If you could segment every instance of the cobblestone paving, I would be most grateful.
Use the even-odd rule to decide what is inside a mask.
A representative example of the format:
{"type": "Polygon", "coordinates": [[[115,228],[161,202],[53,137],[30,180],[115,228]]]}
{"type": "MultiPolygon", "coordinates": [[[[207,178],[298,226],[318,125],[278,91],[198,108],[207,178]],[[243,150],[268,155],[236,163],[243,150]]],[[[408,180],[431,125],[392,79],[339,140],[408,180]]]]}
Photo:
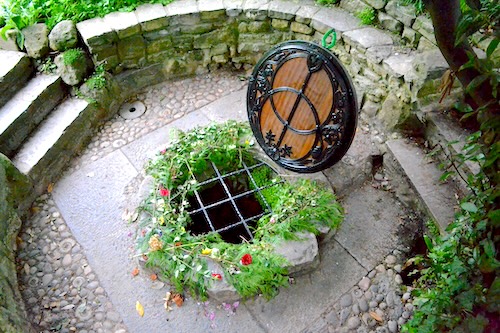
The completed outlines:
{"type": "MultiPolygon", "coordinates": [[[[86,259],[84,251],[75,239],[60,214],[49,193],[38,198],[33,208],[34,214],[23,226],[19,236],[18,269],[21,292],[33,325],[41,332],[106,332],[125,333],[126,329],[121,319],[86,259]]],[[[212,74],[166,82],[144,89],[132,99],[143,101],[148,111],[139,118],[126,120],[118,115],[104,124],[94,137],[85,152],[73,161],[67,173],[75,171],[85,162],[94,161],[154,130],[232,92],[243,89],[247,82],[240,79],[242,73],[221,72],[212,74]]],[[[400,271],[403,257],[397,252],[388,256],[384,262],[372,271],[347,294],[323,313],[306,332],[398,332],[400,327],[411,315],[413,308],[408,292],[402,294],[400,271]]],[[[124,195],[131,189],[124,187],[124,195]]]]}
{"type": "Polygon", "coordinates": [[[126,332],[125,328],[118,313],[114,309],[105,291],[88,263],[83,250],[75,239],[62,218],[50,195],[46,194],[39,197],[32,209],[35,215],[24,223],[19,236],[19,250],[17,259],[20,290],[33,325],[40,332],[109,332],[122,333],[126,332]]]}
{"type": "Polygon", "coordinates": [[[194,77],[164,82],[145,89],[129,99],[131,101],[142,101],[146,107],[146,113],[137,119],[124,119],[118,114],[103,125],[93,138],[87,149],[80,158],[74,160],[68,172],[72,172],[78,169],[82,160],[89,160],[94,161],[127,144],[157,129],[230,93],[243,89],[247,84],[244,72],[220,71],[216,75],[212,73],[194,77]]]}

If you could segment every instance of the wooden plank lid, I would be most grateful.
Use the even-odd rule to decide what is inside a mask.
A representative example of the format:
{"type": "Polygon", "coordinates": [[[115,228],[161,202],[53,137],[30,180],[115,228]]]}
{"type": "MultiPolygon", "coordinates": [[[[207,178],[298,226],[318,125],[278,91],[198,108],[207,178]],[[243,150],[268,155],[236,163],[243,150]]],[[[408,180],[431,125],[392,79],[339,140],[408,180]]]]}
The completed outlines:
{"type": "Polygon", "coordinates": [[[345,69],[334,55],[323,47],[304,41],[290,41],[281,44],[267,52],[255,67],[249,82],[247,97],[247,109],[249,121],[256,140],[267,154],[282,167],[296,172],[307,173],[320,171],[331,166],[341,159],[347,151],[353,139],[356,129],[358,109],[354,87],[345,69]]]}

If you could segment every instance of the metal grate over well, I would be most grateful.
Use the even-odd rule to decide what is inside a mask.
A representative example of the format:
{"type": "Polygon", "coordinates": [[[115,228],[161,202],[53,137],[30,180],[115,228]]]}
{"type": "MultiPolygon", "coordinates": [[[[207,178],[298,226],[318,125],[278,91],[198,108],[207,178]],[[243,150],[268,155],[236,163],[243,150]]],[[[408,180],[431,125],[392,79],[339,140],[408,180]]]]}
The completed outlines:
{"type": "Polygon", "coordinates": [[[188,227],[193,234],[203,234],[213,232],[219,233],[224,241],[232,243],[240,243],[244,241],[253,241],[252,229],[254,229],[260,217],[271,212],[271,208],[261,191],[284,181],[279,181],[270,183],[263,186],[258,186],[251,171],[259,167],[270,167],[261,161],[249,166],[246,162],[242,162],[242,169],[223,174],[215,164],[211,163],[214,173],[214,177],[200,182],[200,186],[189,199],[192,209],[189,213],[193,223],[188,227]]]}

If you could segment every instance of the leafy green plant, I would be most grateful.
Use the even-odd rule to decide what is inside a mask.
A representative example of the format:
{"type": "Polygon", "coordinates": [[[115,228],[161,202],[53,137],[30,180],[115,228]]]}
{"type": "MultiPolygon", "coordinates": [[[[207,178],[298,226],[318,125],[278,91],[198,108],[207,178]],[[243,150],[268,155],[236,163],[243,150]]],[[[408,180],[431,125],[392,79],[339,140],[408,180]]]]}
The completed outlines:
{"type": "Polygon", "coordinates": [[[324,6],[331,6],[339,3],[341,1],[339,0],[315,0],[316,2],[317,3],[324,6]]]}
{"type": "Polygon", "coordinates": [[[159,3],[165,5],[172,2],[174,0],[101,0],[95,1],[73,0],[8,0],[1,6],[0,16],[4,17],[7,29],[15,27],[20,29],[37,22],[46,22],[50,29],[59,22],[68,19],[78,22],[88,19],[97,17],[101,17],[109,13],[117,11],[132,11],[140,5],[146,3],[159,3]]]}
{"type": "Polygon", "coordinates": [[[297,233],[303,231],[318,233],[318,225],[325,225],[335,229],[342,221],[342,209],[332,193],[311,182],[304,181],[294,184],[279,181],[274,173],[255,169],[253,175],[257,185],[275,183],[272,191],[265,194],[272,211],[259,219],[255,228],[253,241],[234,244],[223,241],[218,233],[194,234],[188,230],[192,222],[188,210],[190,205],[188,199],[199,186],[199,180],[210,177],[210,161],[225,172],[233,171],[244,162],[253,160],[252,142],[247,139],[251,132],[247,125],[232,121],[221,125],[213,125],[180,134],[170,147],[160,152],[147,167],[147,171],[156,180],[153,190],[142,210],[149,216],[143,221],[141,235],[138,240],[139,253],[147,256],[146,265],[160,271],[162,277],[169,280],[180,293],[186,288],[204,300],[210,283],[220,283],[221,278],[234,286],[238,293],[245,298],[260,294],[270,298],[276,294],[279,287],[287,285],[286,259],[274,253],[275,245],[286,239],[298,239],[297,233]]]}
{"type": "Polygon", "coordinates": [[[91,90],[98,90],[104,88],[106,85],[107,81],[106,81],[104,65],[101,64],[95,68],[94,74],[91,75],[86,81],[86,83],[91,90]]]}
{"type": "Polygon", "coordinates": [[[46,58],[37,63],[37,70],[43,73],[48,74],[53,74],[55,73],[57,69],[57,65],[55,64],[53,59],[49,57],[46,58]]]}
{"type": "Polygon", "coordinates": [[[355,14],[361,20],[362,24],[367,25],[372,25],[375,23],[376,19],[376,12],[374,8],[367,8],[355,14]]]}

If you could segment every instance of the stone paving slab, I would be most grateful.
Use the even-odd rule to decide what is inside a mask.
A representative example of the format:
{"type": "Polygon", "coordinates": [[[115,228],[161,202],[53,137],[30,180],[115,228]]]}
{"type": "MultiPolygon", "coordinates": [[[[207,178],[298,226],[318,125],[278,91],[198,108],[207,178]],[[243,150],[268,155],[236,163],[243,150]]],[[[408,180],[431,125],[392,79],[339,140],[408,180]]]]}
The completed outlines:
{"type": "Polygon", "coordinates": [[[399,218],[403,212],[400,203],[394,199],[390,193],[372,188],[369,184],[348,196],[343,203],[346,213],[346,217],[340,229],[336,234],[335,238],[356,260],[362,264],[365,269],[372,270],[391,251],[398,246],[398,226],[400,222],[399,218]]]}
{"type": "Polygon", "coordinates": [[[335,300],[352,287],[354,283],[368,273],[351,255],[336,242],[330,241],[320,251],[321,262],[319,268],[312,273],[295,279],[295,283],[288,288],[280,291],[280,294],[270,301],[266,301],[260,298],[254,301],[248,302],[247,306],[256,318],[262,322],[267,332],[274,332],[278,333],[285,332],[299,332],[308,327],[317,316],[335,300]]]}
{"type": "Polygon", "coordinates": [[[246,98],[247,89],[244,89],[221,98],[213,103],[210,104],[199,110],[206,115],[206,117],[212,121],[219,123],[224,122],[228,120],[247,121],[246,98]]]}
{"type": "Polygon", "coordinates": [[[169,143],[173,134],[174,129],[186,131],[198,126],[204,126],[209,125],[210,121],[201,110],[200,110],[187,114],[187,115],[140,138],[121,148],[122,151],[137,170],[142,170],[145,162],[155,156],[160,150],[165,148],[169,143]]]}

